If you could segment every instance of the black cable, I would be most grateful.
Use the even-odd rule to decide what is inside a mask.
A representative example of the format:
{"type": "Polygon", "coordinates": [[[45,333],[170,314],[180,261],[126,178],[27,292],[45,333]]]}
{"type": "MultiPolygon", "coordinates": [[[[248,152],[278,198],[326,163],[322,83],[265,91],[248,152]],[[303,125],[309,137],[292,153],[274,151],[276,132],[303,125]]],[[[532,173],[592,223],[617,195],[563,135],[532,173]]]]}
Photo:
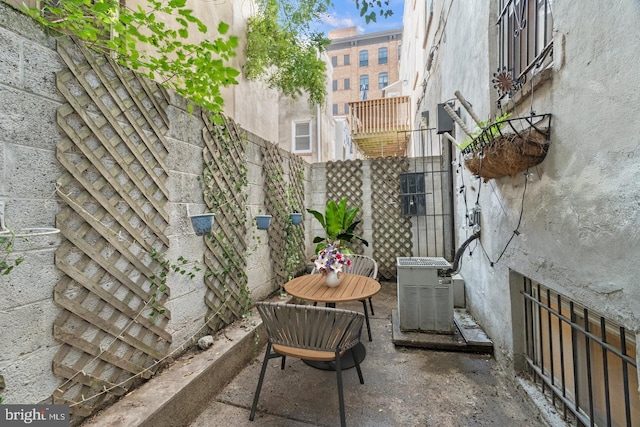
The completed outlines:
{"type": "Polygon", "coordinates": [[[513,232],[499,256],[496,261],[492,261],[482,244],[482,242],[480,239],[480,245],[492,268],[496,263],[498,263],[506,251],[511,242],[515,236],[520,235],[519,228],[520,227],[524,209],[524,203],[528,180],[525,174],[525,180],[522,197],[521,204],[521,208],[518,222],[516,228],[513,232]]]}

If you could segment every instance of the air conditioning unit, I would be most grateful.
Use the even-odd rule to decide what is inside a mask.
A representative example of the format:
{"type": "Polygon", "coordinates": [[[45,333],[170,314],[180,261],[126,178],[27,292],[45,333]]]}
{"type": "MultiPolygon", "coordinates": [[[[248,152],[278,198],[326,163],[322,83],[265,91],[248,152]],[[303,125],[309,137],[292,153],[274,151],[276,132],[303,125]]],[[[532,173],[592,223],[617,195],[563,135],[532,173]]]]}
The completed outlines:
{"type": "Polygon", "coordinates": [[[451,268],[451,264],[442,257],[397,257],[397,284],[398,312],[400,320],[400,330],[405,331],[416,331],[452,334],[455,328],[454,317],[453,286],[451,280],[439,278],[438,271],[451,268]]]}

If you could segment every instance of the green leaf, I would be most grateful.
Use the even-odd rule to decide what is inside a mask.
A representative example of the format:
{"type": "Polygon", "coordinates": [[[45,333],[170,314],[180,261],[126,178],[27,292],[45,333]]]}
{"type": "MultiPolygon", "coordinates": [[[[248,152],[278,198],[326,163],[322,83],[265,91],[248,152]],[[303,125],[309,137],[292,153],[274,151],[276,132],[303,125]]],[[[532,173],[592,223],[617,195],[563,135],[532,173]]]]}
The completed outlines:
{"type": "Polygon", "coordinates": [[[186,0],[170,0],[168,4],[169,7],[174,8],[181,8],[185,6],[186,4],[186,0]]]}
{"type": "Polygon", "coordinates": [[[227,33],[230,27],[227,23],[223,22],[220,22],[217,29],[220,34],[223,35],[227,33]]]}

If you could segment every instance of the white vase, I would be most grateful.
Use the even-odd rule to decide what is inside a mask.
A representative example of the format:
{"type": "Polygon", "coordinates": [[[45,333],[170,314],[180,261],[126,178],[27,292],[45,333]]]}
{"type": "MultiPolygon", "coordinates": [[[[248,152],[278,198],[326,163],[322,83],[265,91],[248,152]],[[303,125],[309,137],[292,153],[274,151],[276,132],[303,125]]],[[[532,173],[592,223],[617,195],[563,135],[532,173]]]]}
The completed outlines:
{"type": "Polygon", "coordinates": [[[333,271],[326,273],[325,280],[325,282],[326,286],[331,287],[336,287],[340,284],[340,279],[337,273],[333,271]]]}

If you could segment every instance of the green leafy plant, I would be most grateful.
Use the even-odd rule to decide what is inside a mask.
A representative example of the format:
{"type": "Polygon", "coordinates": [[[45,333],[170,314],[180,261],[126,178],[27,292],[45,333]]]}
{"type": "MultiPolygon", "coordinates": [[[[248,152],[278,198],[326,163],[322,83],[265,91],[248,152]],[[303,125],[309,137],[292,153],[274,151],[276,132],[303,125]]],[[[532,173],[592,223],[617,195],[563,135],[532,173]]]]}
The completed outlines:
{"type": "Polygon", "coordinates": [[[504,122],[511,116],[511,112],[506,112],[492,121],[481,122],[478,124],[479,130],[473,133],[473,135],[465,140],[464,142],[458,145],[458,149],[462,150],[466,148],[471,145],[474,141],[485,129],[489,130],[491,137],[495,137],[500,135],[500,132],[504,126],[504,122]]]}
{"type": "Polygon", "coordinates": [[[262,80],[271,88],[278,90],[284,95],[296,99],[304,93],[308,93],[310,104],[324,105],[326,95],[326,65],[319,54],[325,51],[329,41],[321,32],[310,31],[311,22],[319,21],[321,16],[326,13],[331,3],[327,0],[303,0],[297,1],[257,0],[258,12],[248,20],[247,33],[246,61],[244,68],[247,78],[254,80],[262,80]]]}
{"type": "Polygon", "coordinates": [[[367,24],[371,22],[377,22],[377,16],[385,18],[389,17],[393,15],[393,11],[388,8],[389,6],[390,0],[375,0],[371,1],[363,0],[355,0],[356,6],[360,11],[360,16],[364,17],[367,24]]]}
{"type": "Polygon", "coordinates": [[[150,0],[134,9],[127,8],[118,0],[65,0],[58,2],[42,2],[42,8],[25,9],[26,13],[46,27],[75,36],[85,41],[88,46],[98,52],[109,55],[121,64],[168,86],[190,101],[189,108],[193,109],[193,104],[203,107],[213,113],[222,110],[223,100],[220,90],[223,86],[237,84],[236,77],[240,74],[239,70],[224,64],[234,56],[238,43],[238,37],[226,36],[230,26],[222,21],[217,26],[218,37],[214,37],[203,22],[185,7],[187,0],[171,0],[167,2],[150,0]],[[194,30],[208,36],[200,43],[189,43],[190,33],[194,30]],[[165,21],[170,21],[173,25],[168,25],[165,21]]]}
{"type": "Polygon", "coordinates": [[[152,259],[158,262],[160,267],[156,275],[150,276],[151,283],[150,288],[151,293],[149,303],[151,310],[148,318],[155,319],[157,315],[165,312],[165,309],[160,305],[159,301],[162,294],[167,292],[168,288],[166,283],[168,274],[171,271],[187,277],[190,279],[194,279],[197,272],[202,270],[196,265],[190,266],[191,262],[182,256],[178,257],[177,261],[173,262],[165,258],[165,253],[159,253],[153,246],[149,252],[152,259]]]}
{"type": "Polygon", "coordinates": [[[325,236],[316,236],[312,242],[317,244],[314,252],[318,254],[323,248],[332,243],[339,242],[339,246],[348,252],[348,246],[354,239],[359,241],[367,247],[369,243],[361,237],[355,234],[355,229],[361,221],[355,219],[360,207],[346,208],[348,198],[344,197],[337,203],[331,199],[327,203],[325,213],[310,209],[306,210],[311,214],[320,222],[325,231],[325,236]]]}
{"type": "Polygon", "coordinates": [[[0,236],[0,275],[8,275],[16,267],[23,262],[24,258],[22,255],[14,259],[13,261],[9,259],[10,254],[13,253],[15,238],[15,234],[10,231],[8,232],[3,232],[2,236],[0,236]]]}

